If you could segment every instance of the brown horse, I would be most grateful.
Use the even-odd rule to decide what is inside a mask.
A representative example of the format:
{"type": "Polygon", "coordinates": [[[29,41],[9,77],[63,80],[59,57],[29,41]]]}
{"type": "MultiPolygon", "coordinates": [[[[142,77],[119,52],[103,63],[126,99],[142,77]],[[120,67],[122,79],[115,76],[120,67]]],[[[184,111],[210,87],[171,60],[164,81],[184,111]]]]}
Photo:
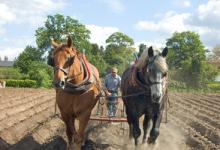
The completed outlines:
{"type": "Polygon", "coordinates": [[[56,89],[56,101],[60,110],[62,118],[66,126],[66,132],[68,139],[69,144],[67,149],[71,149],[75,146],[77,150],[81,150],[81,146],[84,141],[84,132],[90,118],[91,112],[97,101],[99,97],[100,91],[100,82],[98,70],[86,60],[85,56],[77,51],[73,46],[71,38],[69,37],[66,44],[58,44],[52,40],[52,45],[55,49],[53,52],[52,57],[49,58],[48,63],[54,67],[54,80],[53,82],[56,89]],[[74,120],[78,120],[78,130],[76,127],[76,121],[74,120]]]}

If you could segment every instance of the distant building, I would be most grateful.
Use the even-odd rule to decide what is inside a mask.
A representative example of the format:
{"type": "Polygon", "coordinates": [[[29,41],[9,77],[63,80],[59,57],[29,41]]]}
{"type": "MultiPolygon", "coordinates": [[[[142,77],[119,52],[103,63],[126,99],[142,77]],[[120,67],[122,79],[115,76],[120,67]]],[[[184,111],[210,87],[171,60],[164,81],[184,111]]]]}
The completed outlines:
{"type": "Polygon", "coordinates": [[[5,56],[4,60],[1,60],[0,58],[0,67],[13,67],[14,63],[14,61],[9,61],[7,56],[5,56]]]}

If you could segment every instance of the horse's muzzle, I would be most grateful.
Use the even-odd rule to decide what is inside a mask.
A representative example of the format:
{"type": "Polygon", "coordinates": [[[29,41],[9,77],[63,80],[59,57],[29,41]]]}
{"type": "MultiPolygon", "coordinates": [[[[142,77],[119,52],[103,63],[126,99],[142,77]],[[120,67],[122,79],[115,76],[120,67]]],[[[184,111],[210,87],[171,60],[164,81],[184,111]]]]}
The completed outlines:
{"type": "Polygon", "coordinates": [[[153,94],[152,97],[152,102],[155,103],[160,103],[161,98],[161,94],[153,94]]]}
{"type": "Polygon", "coordinates": [[[65,85],[65,81],[56,81],[58,82],[54,82],[55,89],[56,88],[60,88],[64,89],[65,85]]]}

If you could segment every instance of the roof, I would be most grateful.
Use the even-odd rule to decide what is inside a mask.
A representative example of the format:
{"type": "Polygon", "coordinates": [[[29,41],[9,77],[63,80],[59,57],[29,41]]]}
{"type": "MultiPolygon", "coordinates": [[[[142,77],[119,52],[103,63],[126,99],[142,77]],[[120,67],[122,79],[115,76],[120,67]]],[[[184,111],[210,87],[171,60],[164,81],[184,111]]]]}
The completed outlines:
{"type": "Polygon", "coordinates": [[[0,67],[12,67],[14,65],[14,61],[0,61],[0,67]]]}

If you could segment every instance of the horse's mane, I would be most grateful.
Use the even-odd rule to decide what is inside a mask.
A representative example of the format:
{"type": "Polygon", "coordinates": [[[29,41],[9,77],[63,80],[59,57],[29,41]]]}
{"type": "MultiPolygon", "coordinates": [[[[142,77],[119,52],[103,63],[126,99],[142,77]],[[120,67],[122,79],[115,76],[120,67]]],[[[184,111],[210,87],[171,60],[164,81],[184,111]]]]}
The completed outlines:
{"type": "Polygon", "coordinates": [[[148,49],[145,49],[142,53],[136,64],[137,68],[140,69],[144,68],[147,64],[149,58],[148,55],[148,49]]]}
{"type": "Polygon", "coordinates": [[[167,72],[168,71],[168,67],[166,62],[166,58],[162,57],[164,56],[158,55],[160,56],[157,56],[154,62],[158,69],[163,73],[167,72]]]}
{"type": "MultiPolygon", "coordinates": [[[[154,61],[154,62],[157,67],[157,68],[161,70],[161,72],[167,72],[168,68],[166,61],[166,59],[160,55],[157,54],[162,53],[158,50],[154,50],[154,55],[157,55],[154,61]]],[[[146,67],[149,59],[148,53],[148,49],[145,49],[138,60],[137,64],[136,62],[136,67],[141,70],[146,67]]]]}

